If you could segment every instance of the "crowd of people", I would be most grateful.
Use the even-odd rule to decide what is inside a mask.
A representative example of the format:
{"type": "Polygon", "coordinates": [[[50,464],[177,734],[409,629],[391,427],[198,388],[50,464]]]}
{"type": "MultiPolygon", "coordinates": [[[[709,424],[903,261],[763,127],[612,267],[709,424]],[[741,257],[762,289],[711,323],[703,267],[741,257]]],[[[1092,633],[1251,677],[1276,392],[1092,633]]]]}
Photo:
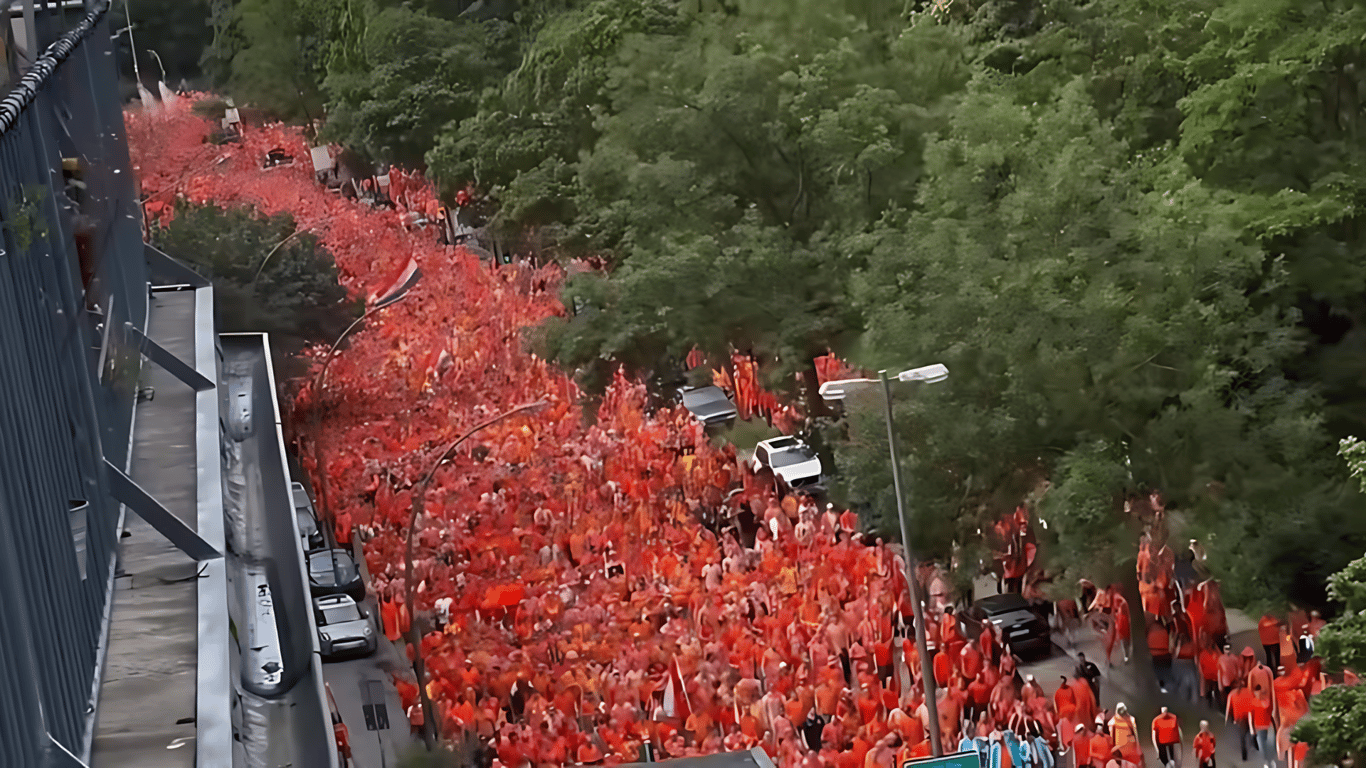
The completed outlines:
{"type": "MultiPolygon", "coordinates": [[[[325,510],[341,535],[360,530],[372,585],[383,601],[386,635],[397,641],[406,621],[419,621],[429,692],[444,739],[476,747],[485,766],[605,764],[762,746],[780,766],[887,766],[930,753],[933,732],[947,751],[977,749],[989,768],[1136,768],[1144,765],[1140,726],[1126,708],[1101,709],[1098,665],[1083,658],[1074,676],[1055,682],[1030,679],[993,625],[974,637],[956,620],[947,579],[930,566],[915,575],[929,595],[927,664],[921,665],[912,637],[905,565],[896,547],[862,537],[857,516],[792,495],[745,471],[730,448],[717,448],[682,409],[647,413],[643,387],[617,377],[590,426],[579,417],[580,393],[564,375],[522,348],[520,331],[560,312],[555,269],[488,269],[467,253],[439,247],[405,227],[404,211],[377,211],[326,193],[303,162],[262,170],[259,159],[276,146],[306,158],[309,145],[296,130],[277,125],[245,131],[236,145],[204,144],[211,127],[187,103],[129,119],[130,144],[150,216],[172,217],[177,199],[289,212],[336,256],[343,284],[357,297],[375,293],[411,264],[425,274],[408,299],[374,316],[331,365],[328,392],[297,391],[290,427],[301,444],[321,441],[322,466],[302,450],[304,467],[328,489],[325,510]],[[403,551],[412,491],[450,439],[501,411],[538,399],[546,409],[489,427],[436,474],[416,531],[415,606],[404,606],[403,551]],[[925,700],[926,672],[936,682],[935,722],[925,700]],[[306,426],[318,407],[329,409],[321,429],[306,426]]],[[[1140,627],[1122,589],[1081,582],[1078,596],[1056,602],[1056,621],[1066,637],[1092,628],[1104,638],[1104,664],[1130,661],[1136,634],[1172,696],[1200,697],[1239,726],[1243,752],[1294,768],[1305,756],[1288,732],[1326,680],[1311,648],[1321,620],[1298,612],[1261,623],[1263,655],[1231,649],[1217,582],[1208,579],[1197,543],[1179,556],[1171,551],[1159,498],[1135,499],[1132,510],[1150,521],[1139,563],[1140,627]]],[[[1022,508],[1000,524],[1002,586],[1043,603],[1030,513],[1022,508]]],[[[728,373],[748,412],[786,416],[743,364],[728,373]]],[[[431,213],[436,199],[420,178],[391,174],[389,192],[402,208],[431,213]]],[[[1163,759],[1185,738],[1165,711],[1151,723],[1150,740],[1163,759]]],[[[1191,742],[1199,763],[1213,768],[1215,735],[1204,727],[1191,742]]],[[[416,685],[399,681],[405,707],[415,714],[416,685]]]]}

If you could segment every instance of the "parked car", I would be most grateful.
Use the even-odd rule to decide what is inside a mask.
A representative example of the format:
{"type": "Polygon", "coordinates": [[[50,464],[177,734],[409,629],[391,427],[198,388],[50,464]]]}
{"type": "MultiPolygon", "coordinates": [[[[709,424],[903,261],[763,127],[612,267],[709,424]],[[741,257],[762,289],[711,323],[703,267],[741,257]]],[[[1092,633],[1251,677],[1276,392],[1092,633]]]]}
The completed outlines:
{"type": "Polygon", "coordinates": [[[1006,593],[979,599],[960,615],[965,636],[972,640],[980,635],[984,623],[989,621],[999,629],[1002,637],[1013,653],[1023,658],[1033,653],[1050,654],[1052,644],[1049,626],[1045,617],[1023,597],[1016,593],[1006,593]]]}
{"type": "Polygon", "coordinates": [[[337,594],[313,598],[315,616],[319,636],[321,656],[325,659],[336,658],[345,655],[367,656],[376,651],[378,633],[370,616],[349,595],[337,594]]]}
{"type": "Polygon", "coordinates": [[[705,425],[710,426],[720,424],[733,424],[738,413],[735,405],[721,388],[714,386],[704,386],[700,387],[685,387],[680,390],[680,398],[683,406],[696,418],[705,425]]]}
{"type": "Polygon", "coordinates": [[[300,482],[292,482],[291,487],[294,507],[302,548],[305,553],[324,548],[326,543],[317,523],[313,505],[305,487],[300,482]]]}
{"type": "Polygon", "coordinates": [[[783,484],[795,491],[817,491],[823,488],[823,467],[819,457],[814,450],[799,438],[791,436],[780,436],[758,443],[751,461],[752,469],[757,472],[764,468],[771,469],[783,484]]]}
{"type": "Polygon", "coordinates": [[[307,554],[308,574],[311,593],[315,596],[345,594],[358,601],[364,598],[365,588],[359,570],[350,553],[344,549],[333,548],[315,551],[307,554]]]}

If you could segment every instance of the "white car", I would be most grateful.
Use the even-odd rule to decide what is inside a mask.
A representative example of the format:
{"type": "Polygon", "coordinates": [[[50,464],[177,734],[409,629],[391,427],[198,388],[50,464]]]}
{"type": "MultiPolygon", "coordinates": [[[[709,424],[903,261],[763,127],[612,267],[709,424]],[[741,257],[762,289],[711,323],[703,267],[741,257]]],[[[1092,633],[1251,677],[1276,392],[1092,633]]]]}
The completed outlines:
{"type": "Polygon", "coordinates": [[[756,472],[767,466],[788,487],[794,490],[818,490],[822,484],[823,467],[819,457],[814,450],[799,438],[791,436],[780,436],[758,443],[751,461],[751,467],[756,472]]]}
{"type": "Polygon", "coordinates": [[[339,594],[314,598],[315,617],[318,629],[321,655],[326,659],[336,658],[345,654],[370,655],[376,651],[378,633],[371,618],[350,596],[339,594]]]}

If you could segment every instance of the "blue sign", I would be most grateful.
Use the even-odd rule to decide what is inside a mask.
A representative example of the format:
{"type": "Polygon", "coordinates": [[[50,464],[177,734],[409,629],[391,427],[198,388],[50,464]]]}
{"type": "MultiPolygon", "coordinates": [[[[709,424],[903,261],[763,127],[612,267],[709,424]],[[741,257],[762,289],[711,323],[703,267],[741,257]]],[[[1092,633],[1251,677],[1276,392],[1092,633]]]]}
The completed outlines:
{"type": "Polygon", "coordinates": [[[975,750],[936,757],[928,757],[905,761],[901,764],[901,768],[906,768],[912,766],[916,768],[981,768],[981,763],[979,755],[975,750]]]}

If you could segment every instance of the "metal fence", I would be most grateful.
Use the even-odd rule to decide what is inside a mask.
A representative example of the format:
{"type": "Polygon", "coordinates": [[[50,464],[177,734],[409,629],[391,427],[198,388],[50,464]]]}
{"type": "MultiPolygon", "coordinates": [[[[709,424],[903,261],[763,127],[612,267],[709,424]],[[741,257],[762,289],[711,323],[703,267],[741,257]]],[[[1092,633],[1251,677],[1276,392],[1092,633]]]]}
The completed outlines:
{"type": "Polygon", "coordinates": [[[88,753],[98,662],[111,594],[119,506],[110,496],[101,461],[127,469],[140,357],[121,332],[126,322],[145,330],[148,290],[138,211],[118,95],[106,0],[100,0],[73,26],[69,10],[64,30],[0,103],[0,607],[0,767],[61,765],[88,753]]]}

